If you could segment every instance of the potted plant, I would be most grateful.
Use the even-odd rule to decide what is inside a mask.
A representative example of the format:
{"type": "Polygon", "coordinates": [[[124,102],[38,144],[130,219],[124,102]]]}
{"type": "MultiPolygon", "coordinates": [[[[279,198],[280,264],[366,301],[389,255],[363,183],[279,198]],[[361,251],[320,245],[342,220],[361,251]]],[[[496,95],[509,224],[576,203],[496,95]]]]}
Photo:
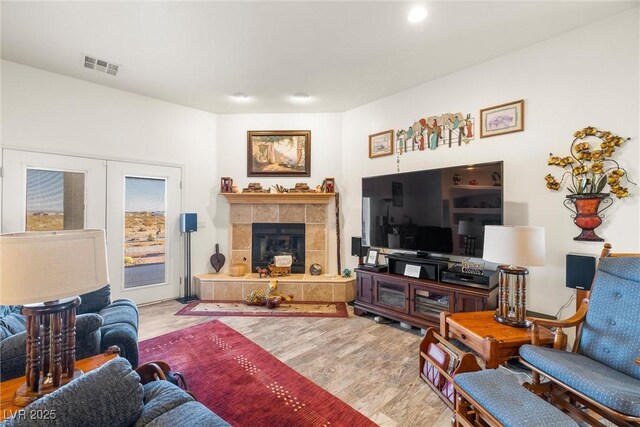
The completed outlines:
{"type": "Polygon", "coordinates": [[[583,230],[574,240],[597,241],[603,241],[594,231],[602,222],[602,211],[612,204],[611,193],[621,199],[629,196],[629,189],[623,186],[623,180],[634,185],[637,185],[629,179],[625,169],[621,167],[619,163],[611,158],[618,147],[631,138],[624,138],[613,134],[609,131],[602,131],[590,126],[574,133],[574,139],[570,147],[570,155],[565,157],[557,156],[551,153],[548,161],[549,165],[557,166],[564,169],[560,182],[551,173],[545,176],[547,189],[558,191],[565,183],[570,194],[566,196],[565,206],[573,212],[574,223],[583,230]],[[602,192],[608,184],[611,192],[602,192]],[[599,210],[601,203],[604,209],[599,210]]]}

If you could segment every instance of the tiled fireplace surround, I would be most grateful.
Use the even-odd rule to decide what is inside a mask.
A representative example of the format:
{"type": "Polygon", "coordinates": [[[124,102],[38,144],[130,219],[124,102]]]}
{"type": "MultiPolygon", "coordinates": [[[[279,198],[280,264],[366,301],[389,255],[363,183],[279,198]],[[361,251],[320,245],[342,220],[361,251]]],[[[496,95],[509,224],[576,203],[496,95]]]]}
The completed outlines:
{"type": "MultiPolygon", "coordinates": [[[[247,268],[251,265],[252,223],[305,223],[305,274],[293,274],[289,276],[278,278],[278,288],[280,292],[294,295],[294,301],[328,302],[351,301],[355,298],[355,277],[345,278],[334,275],[311,276],[308,272],[310,264],[317,263],[322,265],[323,273],[329,271],[327,251],[329,226],[327,218],[329,197],[315,196],[306,199],[304,195],[287,195],[277,199],[269,194],[267,203],[264,199],[252,204],[261,196],[253,195],[232,195],[228,197],[230,204],[230,245],[231,249],[230,264],[246,260],[247,268]]],[[[195,291],[201,300],[229,301],[243,300],[251,291],[265,288],[269,279],[259,278],[255,271],[249,271],[242,277],[232,277],[226,273],[213,273],[196,275],[194,279],[195,291]]]]}
{"type": "Polygon", "coordinates": [[[305,223],[305,272],[309,272],[309,267],[314,263],[320,264],[324,271],[328,271],[326,250],[327,242],[327,205],[323,204],[231,204],[230,213],[231,235],[231,263],[240,262],[246,257],[248,267],[251,261],[252,223],[305,223]]]}

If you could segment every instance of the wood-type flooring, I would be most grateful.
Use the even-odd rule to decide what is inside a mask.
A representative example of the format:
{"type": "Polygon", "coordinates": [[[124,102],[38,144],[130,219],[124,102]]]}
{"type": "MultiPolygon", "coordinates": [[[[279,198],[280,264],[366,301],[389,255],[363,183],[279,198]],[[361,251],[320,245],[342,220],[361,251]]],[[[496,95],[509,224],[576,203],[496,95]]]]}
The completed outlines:
{"type": "MultiPolygon", "coordinates": [[[[421,339],[419,335],[384,324],[375,323],[372,318],[355,316],[349,306],[350,318],[326,318],[222,317],[218,320],[228,325],[268,351],[293,369],[336,396],[381,426],[441,427],[450,426],[451,412],[419,377],[418,351],[421,339]]],[[[174,300],[140,307],[140,320],[139,339],[143,340],[212,320],[210,317],[178,316],[173,315],[184,306],[174,300]]]]}

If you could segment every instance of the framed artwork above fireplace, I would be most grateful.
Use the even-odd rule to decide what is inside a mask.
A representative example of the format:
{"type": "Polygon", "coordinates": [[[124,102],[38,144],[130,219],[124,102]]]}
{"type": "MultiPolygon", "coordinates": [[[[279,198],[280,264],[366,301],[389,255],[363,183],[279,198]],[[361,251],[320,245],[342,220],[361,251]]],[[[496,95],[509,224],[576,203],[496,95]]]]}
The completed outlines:
{"type": "Polygon", "coordinates": [[[311,134],[310,130],[290,130],[288,131],[247,131],[247,176],[293,176],[310,177],[311,134]]]}

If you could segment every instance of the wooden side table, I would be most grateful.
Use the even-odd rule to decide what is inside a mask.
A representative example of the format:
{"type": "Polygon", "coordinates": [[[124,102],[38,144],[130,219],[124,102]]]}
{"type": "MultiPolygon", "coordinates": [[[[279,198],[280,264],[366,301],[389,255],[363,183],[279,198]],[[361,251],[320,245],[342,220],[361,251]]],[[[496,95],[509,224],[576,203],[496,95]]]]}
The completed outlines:
{"type": "MultiPolygon", "coordinates": [[[[19,387],[25,384],[26,378],[23,376],[0,383],[1,396],[0,403],[0,421],[19,414],[19,411],[24,410],[24,407],[17,406],[13,402],[13,398],[16,391],[19,387]]],[[[85,373],[91,371],[100,367],[110,360],[118,356],[118,353],[110,353],[106,353],[83,359],[76,362],[75,367],[85,373]]]]}
{"type": "MultiPolygon", "coordinates": [[[[518,357],[518,351],[520,346],[531,343],[531,329],[511,327],[497,322],[493,317],[495,311],[465,312],[451,314],[445,311],[440,314],[440,334],[447,339],[457,339],[476,352],[485,364],[485,368],[493,369],[512,358],[518,357]]],[[[549,329],[540,326],[540,345],[547,346],[553,346],[554,336],[549,329]]]]}

